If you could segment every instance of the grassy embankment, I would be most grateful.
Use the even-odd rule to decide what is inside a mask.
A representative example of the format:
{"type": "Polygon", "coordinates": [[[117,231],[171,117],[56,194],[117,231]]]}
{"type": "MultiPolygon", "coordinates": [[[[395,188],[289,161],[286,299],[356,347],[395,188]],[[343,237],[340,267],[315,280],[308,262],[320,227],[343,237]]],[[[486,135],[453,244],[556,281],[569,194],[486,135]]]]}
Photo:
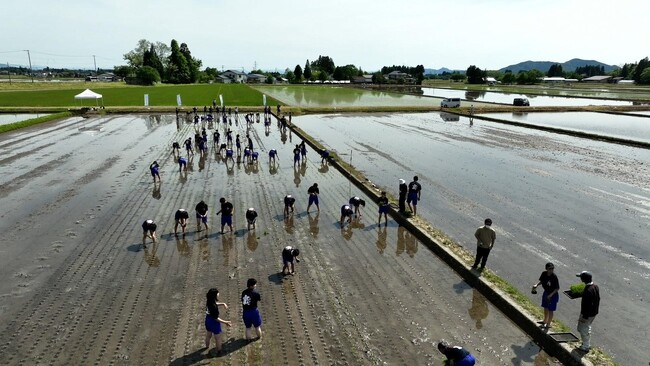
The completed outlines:
{"type": "Polygon", "coordinates": [[[9,124],[0,125],[0,133],[2,133],[34,125],[55,120],[72,116],[74,114],[71,112],[60,112],[49,115],[17,122],[9,124]]]}
{"type": "MultiPolygon", "coordinates": [[[[263,102],[262,93],[244,84],[202,84],[180,85],[130,86],[120,83],[42,83],[31,85],[31,89],[15,83],[19,89],[13,90],[4,85],[0,95],[0,107],[6,111],[10,109],[50,107],[75,108],[96,106],[96,102],[92,100],[75,100],[73,96],[88,88],[102,95],[104,100],[98,100],[99,106],[103,105],[108,108],[117,107],[133,107],[144,108],[144,94],[149,94],[149,106],[154,107],[176,107],[176,95],[180,94],[184,106],[195,106],[199,107],[211,105],[213,100],[223,95],[225,106],[261,106],[263,102]]],[[[277,100],[267,96],[267,105],[279,104],[277,100]]]]}

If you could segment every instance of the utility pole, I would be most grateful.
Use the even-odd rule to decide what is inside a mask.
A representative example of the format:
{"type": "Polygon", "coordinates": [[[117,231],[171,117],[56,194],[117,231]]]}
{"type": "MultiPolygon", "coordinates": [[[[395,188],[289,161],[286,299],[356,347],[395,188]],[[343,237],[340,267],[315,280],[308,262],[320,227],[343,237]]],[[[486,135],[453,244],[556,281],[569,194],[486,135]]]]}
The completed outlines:
{"type": "Polygon", "coordinates": [[[258,62],[254,61],[254,65],[253,70],[257,70],[257,63],[258,62]]]}
{"type": "Polygon", "coordinates": [[[9,67],[9,63],[7,61],[7,69],[9,80],[10,85],[12,84],[10,71],[9,67]]]}
{"type": "Polygon", "coordinates": [[[93,57],[95,72],[95,76],[97,75],[97,71],[96,60],[95,55],[92,55],[93,57]]]}
{"type": "Polygon", "coordinates": [[[24,50],[27,52],[28,56],[29,63],[30,69],[30,74],[32,83],[34,83],[34,81],[32,67],[31,61],[30,52],[29,50],[24,50]]]}

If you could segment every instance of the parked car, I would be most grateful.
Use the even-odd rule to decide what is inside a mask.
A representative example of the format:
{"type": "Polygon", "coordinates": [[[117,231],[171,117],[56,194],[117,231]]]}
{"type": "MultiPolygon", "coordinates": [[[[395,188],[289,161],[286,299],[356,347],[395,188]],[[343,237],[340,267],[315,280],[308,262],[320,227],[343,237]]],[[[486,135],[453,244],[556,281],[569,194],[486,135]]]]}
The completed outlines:
{"type": "Polygon", "coordinates": [[[460,107],[461,103],[461,102],[460,98],[447,98],[442,100],[440,106],[443,108],[448,107],[446,108],[460,107]]]}
{"type": "Polygon", "coordinates": [[[527,98],[514,98],[513,103],[514,106],[530,106],[529,101],[527,98]]]}

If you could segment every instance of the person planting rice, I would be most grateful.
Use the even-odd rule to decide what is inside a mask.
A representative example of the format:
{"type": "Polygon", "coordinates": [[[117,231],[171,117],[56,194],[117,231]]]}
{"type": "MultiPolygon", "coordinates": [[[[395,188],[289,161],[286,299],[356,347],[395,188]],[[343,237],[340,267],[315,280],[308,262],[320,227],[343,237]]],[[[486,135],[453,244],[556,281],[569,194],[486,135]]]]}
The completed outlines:
{"type": "Polygon", "coordinates": [[[142,246],[146,249],[146,238],[148,238],[152,239],[153,243],[155,244],[157,240],[156,233],[157,224],[152,220],[150,219],[145,221],[142,223],[143,232],[142,246]]]}
{"type": "Polygon", "coordinates": [[[284,275],[295,274],[294,260],[299,263],[298,257],[300,253],[299,249],[295,248],[291,246],[287,246],[283,249],[282,254],[283,265],[282,274],[284,275]]]}
{"type": "Polygon", "coordinates": [[[175,225],[174,232],[176,236],[177,234],[177,230],[179,225],[181,226],[183,234],[185,234],[185,228],[187,224],[187,220],[189,219],[189,213],[184,209],[178,209],[175,214],[175,225]]]}
{"type": "Polygon", "coordinates": [[[286,219],[289,215],[289,210],[292,214],[294,211],[295,198],[290,195],[286,195],[284,198],[284,216],[286,219]]]}
{"type": "Polygon", "coordinates": [[[160,183],[159,166],[156,160],[150,166],[150,171],[154,181],[155,184],[156,182],[156,176],[157,178],[160,183]]]}
{"type": "Polygon", "coordinates": [[[258,215],[255,209],[253,208],[249,208],[246,212],[245,216],[246,216],[248,226],[248,230],[251,230],[251,225],[254,230],[256,226],[256,220],[258,215]]]}
{"type": "Polygon", "coordinates": [[[354,213],[355,217],[361,217],[361,212],[359,206],[361,206],[365,207],[366,201],[356,196],[351,198],[350,197],[349,204],[354,207],[354,213]]]}
{"type": "Polygon", "coordinates": [[[208,230],[208,218],[207,214],[208,210],[208,206],[202,199],[196,206],[195,208],[197,221],[197,231],[201,232],[201,224],[202,222],[206,230],[208,230]]]}
{"type": "Polygon", "coordinates": [[[341,207],[341,211],[340,224],[342,228],[344,224],[344,219],[348,218],[347,219],[347,223],[351,223],[352,221],[352,216],[354,212],[351,206],[347,204],[341,207]]]}

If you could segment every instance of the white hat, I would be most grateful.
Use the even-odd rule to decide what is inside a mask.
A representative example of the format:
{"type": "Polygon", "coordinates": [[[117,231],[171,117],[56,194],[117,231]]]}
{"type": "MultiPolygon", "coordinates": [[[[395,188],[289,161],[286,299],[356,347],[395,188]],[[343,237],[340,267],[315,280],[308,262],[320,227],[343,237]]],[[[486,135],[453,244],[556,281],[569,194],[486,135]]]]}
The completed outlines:
{"type": "Polygon", "coordinates": [[[406,183],[405,182],[405,180],[403,179],[399,179],[399,183],[402,184],[406,183]]]}

